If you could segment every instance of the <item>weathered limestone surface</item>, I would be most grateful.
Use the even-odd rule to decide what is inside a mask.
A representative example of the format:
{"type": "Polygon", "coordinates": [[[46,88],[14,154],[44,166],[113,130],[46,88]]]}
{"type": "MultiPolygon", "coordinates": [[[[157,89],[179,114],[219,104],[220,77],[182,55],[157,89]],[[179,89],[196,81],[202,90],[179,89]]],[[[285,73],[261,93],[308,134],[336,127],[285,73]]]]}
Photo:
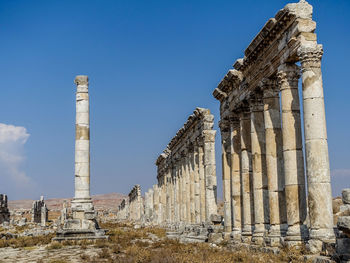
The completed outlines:
{"type": "Polygon", "coordinates": [[[208,238],[208,228],[212,223],[212,218],[222,218],[217,215],[217,187],[215,153],[215,136],[216,132],[213,129],[213,117],[207,109],[197,108],[194,112],[188,119],[183,128],[180,129],[164,151],[157,159],[156,164],[158,168],[158,172],[157,176],[158,184],[154,185],[145,195],[145,222],[150,222],[154,225],[164,226],[173,231],[169,235],[177,236],[181,234],[184,241],[188,239],[203,242],[208,238]]]}
{"type": "Polygon", "coordinates": [[[125,220],[129,218],[129,206],[128,199],[123,199],[121,203],[118,207],[117,218],[119,220],[125,220]]]}
{"type": "Polygon", "coordinates": [[[337,245],[336,243],[337,252],[342,262],[350,262],[350,188],[349,188],[342,190],[342,198],[343,204],[341,209],[343,215],[338,218],[337,226],[340,232],[337,238],[337,245]]]}
{"type": "Polygon", "coordinates": [[[7,195],[1,194],[0,195],[0,224],[4,223],[5,222],[9,222],[10,220],[10,215],[8,207],[8,200],[7,195]]]}
{"type": "Polygon", "coordinates": [[[48,221],[48,210],[46,205],[44,201],[44,197],[42,196],[41,195],[40,200],[33,201],[32,210],[31,209],[32,217],[32,222],[35,223],[41,224],[41,226],[46,226],[46,222],[48,221]]]}
{"type": "Polygon", "coordinates": [[[97,215],[94,209],[90,195],[90,132],[89,109],[88,76],[80,75],[75,78],[75,83],[77,87],[76,94],[76,127],[75,156],[75,195],[73,201],[71,202],[72,218],[65,220],[63,228],[57,231],[57,236],[54,240],[83,239],[87,238],[90,239],[109,238],[105,235],[105,231],[100,228],[97,221],[97,215]]]}
{"type": "Polygon", "coordinates": [[[286,6],[267,22],[245,51],[243,59],[238,59],[234,64],[234,69],[230,69],[213,93],[214,97],[220,101],[220,127],[222,138],[223,190],[225,213],[225,233],[231,233],[235,240],[250,241],[263,245],[279,246],[285,243],[289,245],[297,245],[307,241],[311,253],[318,253],[329,243],[334,243],[335,239],[333,228],[332,207],[332,197],[330,184],[328,151],[321,67],[321,60],[323,53],[322,45],[318,45],[315,32],[316,24],[312,19],[312,6],[305,1],[286,5],[286,6]],[[303,144],[298,81],[301,76],[302,82],[302,95],[305,141],[303,144]],[[240,118],[240,148],[238,147],[237,130],[232,128],[237,126],[237,118],[240,118]],[[239,165],[233,160],[236,155],[241,157],[239,165]],[[235,173],[237,166],[241,175],[240,179],[235,173]],[[307,215],[310,223],[309,230],[306,225],[307,215]],[[302,151],[305,143],[305,157],[302,151]],[[306,189],[308,196],[308,205],[306,199],[306,189]],[[235,185],[241,186],[239,191],[235,185]],[[297,66],[300,61],[301,67],[297,66]]]}
{"type": "Polygon", "coordinates": [[[134,222],[141,222],[143,216],[144,210],[143,205],[143,201],[141,195],[141,189],[140,185],[135,185],[131,191],[128,196],[129,198],[129,220],[133,221],[134,222]]]}

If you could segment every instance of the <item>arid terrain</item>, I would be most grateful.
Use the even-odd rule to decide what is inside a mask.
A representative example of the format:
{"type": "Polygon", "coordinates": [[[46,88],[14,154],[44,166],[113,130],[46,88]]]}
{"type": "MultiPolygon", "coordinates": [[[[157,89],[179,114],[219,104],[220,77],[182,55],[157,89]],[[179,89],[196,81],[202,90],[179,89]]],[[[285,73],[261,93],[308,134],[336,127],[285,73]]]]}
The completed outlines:
{"type": "MultiPolygon", "coordinates": [[[[105,210],[116,211],[119,203],[127,196],[119,193],[110,193],[108,194],[93,195],[92,198],[94,206],[97,211],[101,210],[105,210]]],[[[31,209],[32,207],[33,200],[9,200],[8,205],[10,210],[25,209],[31,209]]],[[[71,199],[67,198],[52,198],[50,199],[44,200],[49,210],[61,210],[64,200],[71,201],[71,199]]]]}
{"type": "MultiPolygon", "coordinates": [[[[50,241],[54,234],[44,236],[32,237],[20,237],[15,239],[5,240],[0,240],[0,262],[33,262],[41,263],[96,262],[138,262],[167,263],[186,262],[190,263],[241,262],[257,263],[278,262],[299,262],[303,261],[302,251],[287,250],[283,249],[277,255],[259,252],[251,253],[243,247],[239,250],[232,248],[229,244],[225,243],[217,245],[211,245],[207,243],[200,243],[182,244],[177,241],[166,238],[165,230],[157,228],[148,228],[134,229],[133,225],[129,224],[113,223],[106,223],[101,226],[109,231],[109,240],[93,242],[89,241],[81,241],[77,243],[71,242],[65,242],[59,243],[50,241]]],[[[19,228],[18,232],[24,231],[24,228],[19,228]]]]}

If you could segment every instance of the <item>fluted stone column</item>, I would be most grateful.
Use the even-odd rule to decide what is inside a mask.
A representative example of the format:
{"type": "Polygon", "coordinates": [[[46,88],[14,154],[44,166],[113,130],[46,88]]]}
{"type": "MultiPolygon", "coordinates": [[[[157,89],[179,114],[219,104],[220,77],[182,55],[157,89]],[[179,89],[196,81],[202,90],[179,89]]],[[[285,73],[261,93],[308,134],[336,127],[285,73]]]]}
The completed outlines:
{"type": "Polygon", "coordinates": [[[230,174],[231,170],[231,133],[230,126],[227,120],[222,120],[219,125],[221,133],[222,158],[222,168],[223,190],[224,214],[224,228],[225,238],[229,238],[231,234],[232,230],[232,226],[231,195],[231,178],[230,174]]]}
{"type": "Polygon", "coordinates": [[[200,185],[200,222],[205,222],[206,220],[206,184],[204,166],[204,151],[201,142],[198,148],[198,151],[199,167],[198,166],[200,185]]]}
{"type": "Polygon", "coordinates": [[[181,171],[182,189],[182,199],[181,197],[182,203],[181,202],[182,207],[182,222],[187,222],[187,182],[185,164],[185,156],[182,156],[181,161],[181,171]]]}
{"type": "Polygon", "coordinates": [[[252,237],[252,241],[257,244],[263,244],[264,240],[265,231],[265,214],[268,207],[268,203],[264,203],[264,197],[263,188],[265,183],[263,181],[266,175],[265,148],[264,117],[263,110],[263,106],[261,98],[255,97],[251,102],[251,138],[252,160],[252,178],[254,205],[254,229],[252,237]]]}
{"type": "Polygon", "coordinates": [[[306,217],[306,197],[305,188],[304,165],[302,145],[302,138],[300,112],[300,106],[298,90],[299,68],[294,64],[284,64],[279,67],[277,76],[281,93],[282,119],[283,151],[285,182],[287,217],[288,229],[286,239],[287,243],[291,245],[297,244],[305,238],[307,234],[307,229],[305,225],[303,225],[306,217]]]}
{"type": "Polygon", "coordinates": [[[206,221],[209,222],[211,215],[217,215],[217,205],[216,201],[217,197],[217,185],[216,174],[215,151],[215,138],[216,130],[203,130],[204,144],[204,168],[206,187],[206,192],[205,190],[206,198],[206,221]]]}
{"type": "Polygon", "coordinates": [[[242,242],[249,242],[251,238],[252,230],[252,206],[251,183],[251,143],[250,132],[251,126],[249,109],[245,108],[240,113],[240,124],[241,132],[240,130],[241,140],[241,160],[242,192],[243,223],[242,236],[242,242]]]}
{"type": "Polygon", "coordinates": [[[90,195],[90,133],[89,110],[88,78],[87,76],[80,75],[75,78],[75,84],[77,85],[76,100],[76,130],[75,153],[75,195],[72,204],[72,209],[93,210],[93,207],[90,195]]]}
{"type": "Polygon", "coordinates": [[[201,207],[200,201],[201,203],[200,196],[200,184],[199,165],[199,158],[198,145],[196,145],[194,149],[194,181],[195,179],[194,187],[194,191],[195,197],[194,195],[195,211],[195,223],[198,224],[201,222],[200,211],[200,205],[201,207]]]}
{"type": "Polygon", "coordinates": [[[174,212],[175,222],[178,223],[180,222],[180,197],[181,189],[180,184],[179,171],[178,160],[175,160],[176,163],[175,168],[175,183],[174,200],[175,200],[174,205],[174,212]]]}
{"type": "MultiPolygon", "coordinates": [[[[305,147],[306,169],[308,184],[308,202],[310,222],[310,236],[311,240],[317,240],[329,242],[334,242],[335,238],[333,228],[332,196],[330,180],[330,174],[327,137],[326,124],[323,89],[321,65],[321,60],[323,53],[322,45],[319,45],[314,48],[302,47],[297,51],[301,62],[302,76],[303,109],[304,117],[305,147]]],[[[320,242],[318,247],[323,246],[320,242]]]]}
{"type": "Polygon", "coordinates": [[[194,153],[193,149],[192,149],[189,154],[190,154],[190,165],[189,163],[190,171],[190,215],[191,221],[190,219],[191,224],[194,224],[195,222],[195,183],[194,164],[194,153]]]}
{"type": "Polygon", "coordinates": [[[283,162],[282,136],[280,111],[279,92],[277,85],[277,80],[273,79],[265,79],[263,82],[264,98],[263,96],[264,108],[264,116],[266,145],[266,167],[268,183],[270,216],[270,227],[266,243],[272,246],[279,246],[281,235],[284,236],[282,224],[286,222],[285,202],[284,185],[283,162]]]}
{"type": "MultiPolygon", "coordinates": [[[[153,188],[153,201],[154,209],[153,222],[156,226],[158,224],[159,220],[159,190],[158,185],[154,185],[153,188]]],[[[130,203],[129,205],[129,206],[131,210],[130,203]]]]}
{"type": "Polygon", "coordinates": [[[240,162],[241,158],[240,156],[241,150],[241,146],[240,123],[239,118],[235,116],[231,118],[230,124],[231,146],[231,198],[232,224],[233,222],[232,231],[232,236],[234,240],[241,240],[241,207],[242,203],[241,180],[241,166],[240,162]]]}
{"type": "Polygon", "coordinates": [[[185,193],[186,201],[186,221],[187,223],[191,223],[191,190],[190,171],[190,161],[189,154],[190,154],[187,150],[185,160],[185,167],[186,185],[186,195],[185,193]]]}

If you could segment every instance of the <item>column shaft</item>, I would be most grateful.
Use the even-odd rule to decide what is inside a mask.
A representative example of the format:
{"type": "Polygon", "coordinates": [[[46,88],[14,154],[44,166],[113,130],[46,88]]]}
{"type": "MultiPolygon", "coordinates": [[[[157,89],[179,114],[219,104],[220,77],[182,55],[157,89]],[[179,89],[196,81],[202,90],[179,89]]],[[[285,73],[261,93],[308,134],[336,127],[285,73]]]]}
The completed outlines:
{"type": "Polygon", "coordinates": [[[293,64],[285,64],[279,67],[278,78],[281,94],[282,116],[283,151],[285,180],[286,202],[288,228],[286,241],[292,244],[298,243],[305,238],[307,234],[305,225],[303,225],[306,217],[306,199],[305,188],[304,163],[302,145],[302,138],[300,112],[300,106],[298,88],[299,68],[293,64]]]}
{"type": "Polygon", "coordinates": [[[281,224],[286,223],[285,199],[284,186],[282,138],[280,110],[279,96],[279,92],[276,86],[276,80],[266,80],[264,84],[264,116],[266,145],[266,167],[268,183],[270,216],[270,228],[267,242],[272,246],[279,246],[280,244],[281,230],[283,230],[281,224]]]}
{"type": "Polygon", "coordinates": [[[241,140],[241,174],[242,190],[243,206],[242,204],[243,212],[243,219],[242,240],[249,243],[252,232],[252,205],[251,182],[251,146],[250,131],[251,127],[250,118],[250,113],[248,109],[244,109],[240,116],[240,124],[241,132],[240,130],[241,140]]]}
{"type": "Polygon", "coordinates": [[[230,128],[229,124],[227,120],[221,120],[220,125],[221,135],[222,157],[222,169],[223,191],[224,213],[224,227],[225,237],[230,236],[232,229],[232,212],[231,207],[232,209],[231,202],[231,178],[230,174],[231,170],[231,152],[230,154],[231,146],[231,139],[230,128]]]}
{"type": "Polygon", "coordinates": [[[89,110],[88,78],[87,76],[77,76],[75,80],[75,84],[77,85],[76,100],[76,130],[75,153],[75,196],[72,204],[72,208],[92,209],[92,204],[90,196],[90,133],[89,110]]]}
{"type": "Polygon", "coordinates": [[[302,70],[302,83],[303,105],[304,120],[305,142],[306,168],[308,183],[308,203],[311,229],[310,230],[310,238],[323,241],[330,241],[334,242],[335,238],[333,228],[332,195],[331,190],[329,161],[324,100],[321,66],[321,60],[323,53],[322,45],[319,45],[315,48],[306,48],[302,47],[297,51],[301,60],[302,70]]]}
{"type": "Polygon", "coordinates": [[[217,205],[216,201],[217,197],[217,187],[216,174],[215,151],[215,138],[216,130],[203,130],[204,140],[204,167],[206,187],[206,221],[209,222],[212,214],[217,214],[217,205]]]}
{"type": "Polygon", "coordinates": [[[268,202],[264,202],[264,186],[267,184],[266,175],[265,142],[264,123],[263,106],[262,102],[260,98],[257,98],[252,101],[251,112],[251,138],[252,160],[252,166],[253,178],[252,178],[254,205],[254,230],[252,240],[255,243],[259,244],[263,244],[264,240],[265,230],[265,217],[269,217],[266,211],[268,211],[268,202]]]}
{"type": "Polygon", "coordinates": [[[241,180],[241,167],[240,160],[241,144],[240,125],[239,118],[235,117],[231,120],[230,130],[231,140],[231,205],[233,229],[232,230],[232,236],[235,240],[239,240],[241,237],[241,209],[242,203],[241,180]]]}

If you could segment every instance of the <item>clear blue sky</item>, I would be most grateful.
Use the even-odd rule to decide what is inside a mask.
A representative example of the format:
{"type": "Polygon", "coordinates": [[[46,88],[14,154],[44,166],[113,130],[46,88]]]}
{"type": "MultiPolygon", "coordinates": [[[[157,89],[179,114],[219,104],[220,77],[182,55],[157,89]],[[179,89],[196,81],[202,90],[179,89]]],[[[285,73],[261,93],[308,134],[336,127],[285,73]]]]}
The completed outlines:
{"type": "MultiPolygon", "coordinates": [[[[86,74],[90,79],[91,119],[91,182],[92,194],[115,192],[127,193],[134,184],[140,184],[144,191],[156,182],[156,171],[155,160],[196,106],[208,107],[215,116],[216,124],[219,118],[219,104],[212,96],[213,90],[237,58],[242,57],[244,50],[266,21],[289,2],[280,0],[268,1],[249,0],[245,1],[153,1],[129,0],[121,1],[69,0],[35,1],[0,0],[0,88],[0,123],[24,127],[27,134],[21,143],[6,144],[15,160],[8,164],[0,164],[0,193],[7,193],[10,199],[37,198],[41,195],[48,197],[71,197],[74,190],[74,169],[75,75],[86,74]]],[[[317,23],[318,42],[324,44],[323,71],[331,167],[335,195],[339,194],[341,188],[350,186],[349,132],[350,128],[349,84],[350,0],[309,0],[314,7],[314,19],[317,23]]],[[[218,132],[217,141],[217,173],[221,185],[221,161],[220,136],[218,132]]]]}

